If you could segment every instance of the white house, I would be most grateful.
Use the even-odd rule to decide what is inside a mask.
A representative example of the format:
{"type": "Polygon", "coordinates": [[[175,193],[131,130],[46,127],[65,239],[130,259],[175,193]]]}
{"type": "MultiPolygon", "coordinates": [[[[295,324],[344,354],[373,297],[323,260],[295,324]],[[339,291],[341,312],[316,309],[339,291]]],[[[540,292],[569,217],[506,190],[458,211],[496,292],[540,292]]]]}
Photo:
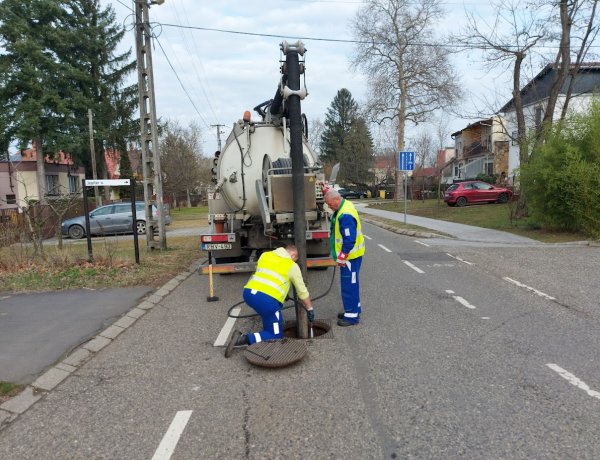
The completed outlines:
{"type": "MultiPolygon", "coordinates": [[[[540,128],[546,110],[550,88],[556,76],[557,69],[554,64],[549,64],[521,90],[521,94],[526,125],[528,134],[540,128]]],[[[589,107],[594,93],[600,91],[600,63],[582,63],[575,79],[571,98],[569,102],[569,113],[584,112],[589,107]]],[[[519,157],[519,147],[517,141],[517,129],[516,114],[514,106],[514,99],[512,99],[502,107],[499,112],[506,121],[506,129],[510,136],[508,160],[508,174],[511,181],[517,175],[520,164],[519,157]]],[[[559,92],[553,116],[553,120],[559,119],[566,99],[566,93],[571,79],[569,75],[559,92]]]]}

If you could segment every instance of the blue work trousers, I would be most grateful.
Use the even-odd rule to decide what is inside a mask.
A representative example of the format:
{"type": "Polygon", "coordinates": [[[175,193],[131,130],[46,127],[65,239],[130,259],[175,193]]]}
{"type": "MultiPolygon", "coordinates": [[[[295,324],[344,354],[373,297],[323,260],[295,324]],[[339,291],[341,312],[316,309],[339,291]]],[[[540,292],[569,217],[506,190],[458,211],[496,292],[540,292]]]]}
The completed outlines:
{"type": "Polygon", "coordinates": [[[264,293],[246,288],[243,293],[244,301],[262,317],[263,327],[263,331],[252,333],[248,333],[248,343],[251,345],[255,343],[267,340],[283,339],[283,316],[281,310],[282,304],[272,297],[264,293]]]}
{"type": "Polygon", "coordinates": [[[344,308],[344,319],[350,323],[358,323],[360,320],[360,315],[362,311],[360,300],[359,277],[360,269],[363,257],[361,257],[346,261],[345,266],[340,267],[341,295],[344,308]]]}

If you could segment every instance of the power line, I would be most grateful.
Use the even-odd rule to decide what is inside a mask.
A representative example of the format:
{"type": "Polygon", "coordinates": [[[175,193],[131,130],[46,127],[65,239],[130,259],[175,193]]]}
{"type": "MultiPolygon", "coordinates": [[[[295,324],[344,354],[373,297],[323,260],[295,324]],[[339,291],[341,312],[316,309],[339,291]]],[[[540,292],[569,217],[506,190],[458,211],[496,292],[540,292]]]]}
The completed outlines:
{"type": "Polygon", "coordinates": [[[192,99],[190,95],[172,64],[162,45],[156,36],[154,37],[160,48],[168,64],[175,75],[181,87],[188,98],[188,99],[198,115],[207,128],[210,130],[210,125],[204,118],[196,106],[192,99]]]}
{"type": "MultiPolygon", "coordinates": [[[[294,40],[317,41],[339,43],[361,44],[370,45],[386,45],[386,43],[380,42],[365,41],[348,39],[337,39],[318,37],[307,37],[247,32],[225,29],[220,29],[197,26],[185,26],[177,24],[159,23],[163,27],[168,27],[189,29],[241,35],[262,37],[283,39],[284,38],[294,40]]],[[[483,46],[454,43],[435,43],[407,42],[407,46],[437,47],[448,48],[452,48],[490,50],[496,49],[496,47],[490,46],[483,46]]],[[[498,45],[505,49],[513,49],[518,52],[519,47],[515,45],[498,45]]],[[[551,49],[558,49],[559,45],[551,46],[540,45],[536,48],[551,49]]],[[[600,45],[592,45],[591,48],[595,48],[600,47],[600,45]]]]}

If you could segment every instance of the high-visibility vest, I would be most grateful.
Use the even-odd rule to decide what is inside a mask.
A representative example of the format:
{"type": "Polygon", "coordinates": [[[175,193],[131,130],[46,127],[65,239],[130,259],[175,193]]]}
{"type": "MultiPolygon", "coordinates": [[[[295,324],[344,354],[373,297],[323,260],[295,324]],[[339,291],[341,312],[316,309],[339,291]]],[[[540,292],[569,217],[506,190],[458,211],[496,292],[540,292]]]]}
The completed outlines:
{"type": "Polygon", "coordinates": [[[258,291],[268,295],[274,298],[278,301],[283,304],[290,287],[289,272],[295,262],[290,258],[285,258],[278,255],[273,251],[262,253],[257,263],[257,269],[244,288],[258,291]]]}
{"type": "Polygon", "coordinates": [[[354,206],[351,202],[344,199],[340,207],[334,215],[333,218],[332,225],[334,229],[333,233],[334,241],[334,248],[335,254],[333,258],[336,260],[342,249],[343,243],[343,237],[340,230],[339,219],[343,214],[348,214],[355,218],[357,225],[357,232],[355,244],[351,251],[348,254],[348,259],[351,260],[363,256],[365,252],[364,235],[363,237],[361,224],[359,216],[354,206]]]}

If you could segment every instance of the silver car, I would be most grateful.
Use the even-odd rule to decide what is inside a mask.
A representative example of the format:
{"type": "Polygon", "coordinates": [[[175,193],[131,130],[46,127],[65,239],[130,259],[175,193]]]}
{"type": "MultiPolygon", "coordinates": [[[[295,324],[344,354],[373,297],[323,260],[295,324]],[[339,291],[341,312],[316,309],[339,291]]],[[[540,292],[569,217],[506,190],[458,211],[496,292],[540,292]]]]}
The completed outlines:
{"type": "MultiPolygon", "coordinates": [[[[132,233],[132,214],[131,203],[115,203],[109,205],[98,207],[89,213],[90,227],[90,231],[91,235],[100,235],[124,233],[132,233]]],[[[64,221],[62,224],[62,234],[73,239],[79,239],[85,236],[85,216],[79,216],[64,221]]],[[[136,202],[136,230],[139,235],[146,234],[145,202],[136,202]]],[[[158,219],[157,207],[152,204],[152,211],[153,219],[158,219]]],[[[169,225],[171,222],[169,214],[165,210],[165,225],[169,225]]]]}

